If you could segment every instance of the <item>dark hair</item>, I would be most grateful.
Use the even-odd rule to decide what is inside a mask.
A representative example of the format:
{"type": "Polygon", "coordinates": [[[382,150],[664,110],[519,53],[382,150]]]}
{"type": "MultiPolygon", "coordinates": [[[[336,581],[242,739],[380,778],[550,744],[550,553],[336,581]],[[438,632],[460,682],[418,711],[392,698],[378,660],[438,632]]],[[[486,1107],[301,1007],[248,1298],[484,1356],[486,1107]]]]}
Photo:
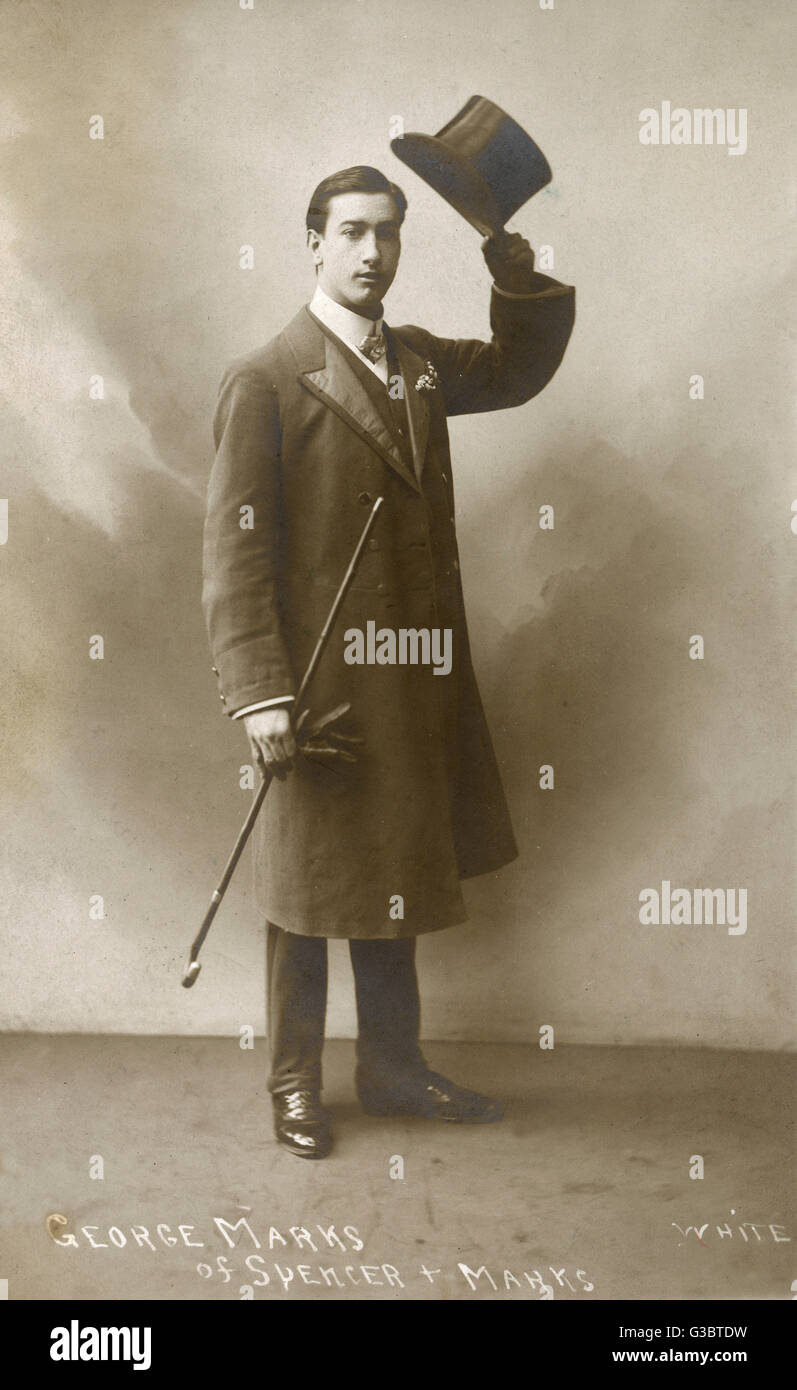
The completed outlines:
{"type": "Polygon", "coordinates": [[[355,192],[364,193],[387,193],[392,197],[397,207],[399,224],[403,222],[407,207],[407,200],[402,190],[378,170],[369,166],[355,166],[331,175],[321,181],[312,195],[306,216],[306,227],[323,235],[327,219],[329,200],[336,195],[355,192]]]}

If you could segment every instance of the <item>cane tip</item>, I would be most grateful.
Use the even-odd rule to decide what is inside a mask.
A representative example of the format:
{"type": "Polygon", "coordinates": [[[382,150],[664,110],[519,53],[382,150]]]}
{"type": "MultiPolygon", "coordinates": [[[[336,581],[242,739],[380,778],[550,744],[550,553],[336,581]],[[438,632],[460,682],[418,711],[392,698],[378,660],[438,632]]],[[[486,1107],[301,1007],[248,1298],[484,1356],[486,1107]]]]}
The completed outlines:
{"type": "Polygon", "coordinates": [[[193,986],[201,970],[201,965],[197,962],[192,962],[187,968],[182,981],[182,987],[189,988],[193,986]]]}

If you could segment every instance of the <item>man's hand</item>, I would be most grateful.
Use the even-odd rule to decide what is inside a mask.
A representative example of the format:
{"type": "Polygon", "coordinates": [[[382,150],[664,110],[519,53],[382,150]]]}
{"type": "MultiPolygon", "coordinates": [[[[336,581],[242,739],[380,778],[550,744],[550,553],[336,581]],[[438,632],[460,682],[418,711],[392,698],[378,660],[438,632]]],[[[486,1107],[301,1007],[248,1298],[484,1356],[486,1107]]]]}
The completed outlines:
{"type": "Polygon", "coordinates": [[[284,781],[288,772],[292,769],[296,746],[292,730],[289,711],[283,708],[257,710],[243,717],[255,763],[260,766],[265,775],[270,775],[284,781]]]}
{"type": "Polygon", "coordinates": [[[531,292],[534,272],[534,254],[527,240],[517,234],[510,234],[503,232],[484,241],[481,248],[487,266],[497,286],[511,293],[523,294],[531,292]]]}

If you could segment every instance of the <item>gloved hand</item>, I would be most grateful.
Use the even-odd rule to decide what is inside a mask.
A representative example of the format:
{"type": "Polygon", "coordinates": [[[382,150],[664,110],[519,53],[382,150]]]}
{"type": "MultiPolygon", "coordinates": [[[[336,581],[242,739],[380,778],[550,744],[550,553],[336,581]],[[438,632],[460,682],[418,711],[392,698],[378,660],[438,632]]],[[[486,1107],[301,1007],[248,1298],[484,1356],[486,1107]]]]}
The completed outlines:
{"type": "Polygon", "coordinates": [[[529,242],[520,235],[502,232],[483,241],[481,248],[487,266],[497,286],[509,292],[522,294],[533,292],[534,254],[529,242]]]}

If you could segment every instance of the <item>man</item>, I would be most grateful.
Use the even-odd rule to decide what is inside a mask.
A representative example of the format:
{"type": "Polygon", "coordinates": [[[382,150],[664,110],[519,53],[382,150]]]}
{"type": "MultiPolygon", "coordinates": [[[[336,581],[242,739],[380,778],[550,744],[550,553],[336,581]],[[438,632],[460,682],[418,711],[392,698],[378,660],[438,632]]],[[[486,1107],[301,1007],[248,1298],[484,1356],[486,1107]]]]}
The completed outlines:
{"type": "Polygon", "coordinates": [[[360,166],[330,176],[315,189],[307,215],[307,242],[318,277],[312,300],[268,346],[234,362],[222,382],[214,426],[217,454],[210,481],[205,535],[203,604],[225,711],[244,723],[255,759],[275,778],[256,829],[256,895],[267,922],[267,1009],[275,1135],[291,1153],[321,1159],[331,1150],[330,1120],[320,1101],[327,977],[326,938],[349,938],[358,1013],[356,1090],[368,1114],[421,1115],[461,1123],[500,1119],[500,1106],[429,1071],[419,1046],[420,1007],[415,969],[415,937],[466,920],[459,879],[496,870],[518,854],[470,659],[457,552],[446,416],[522,405],[545,386],[561,362],[574,318],[574,291],[534,271],[533,252],[519,236],[488,240],[481,249],[492,276],[491,342],[440,339],[417,327],[387,328],[382,304],[398,269],[405,194],[375,169],[360,166]],[[375,497],[385,500],[311,692],[313,716],[348,702],[351,710],[326,747],[359,751],[356,762],[297,747],[294,694],[375,497]],[[449,647],[450,663],[429,660],[449,647]]]}

